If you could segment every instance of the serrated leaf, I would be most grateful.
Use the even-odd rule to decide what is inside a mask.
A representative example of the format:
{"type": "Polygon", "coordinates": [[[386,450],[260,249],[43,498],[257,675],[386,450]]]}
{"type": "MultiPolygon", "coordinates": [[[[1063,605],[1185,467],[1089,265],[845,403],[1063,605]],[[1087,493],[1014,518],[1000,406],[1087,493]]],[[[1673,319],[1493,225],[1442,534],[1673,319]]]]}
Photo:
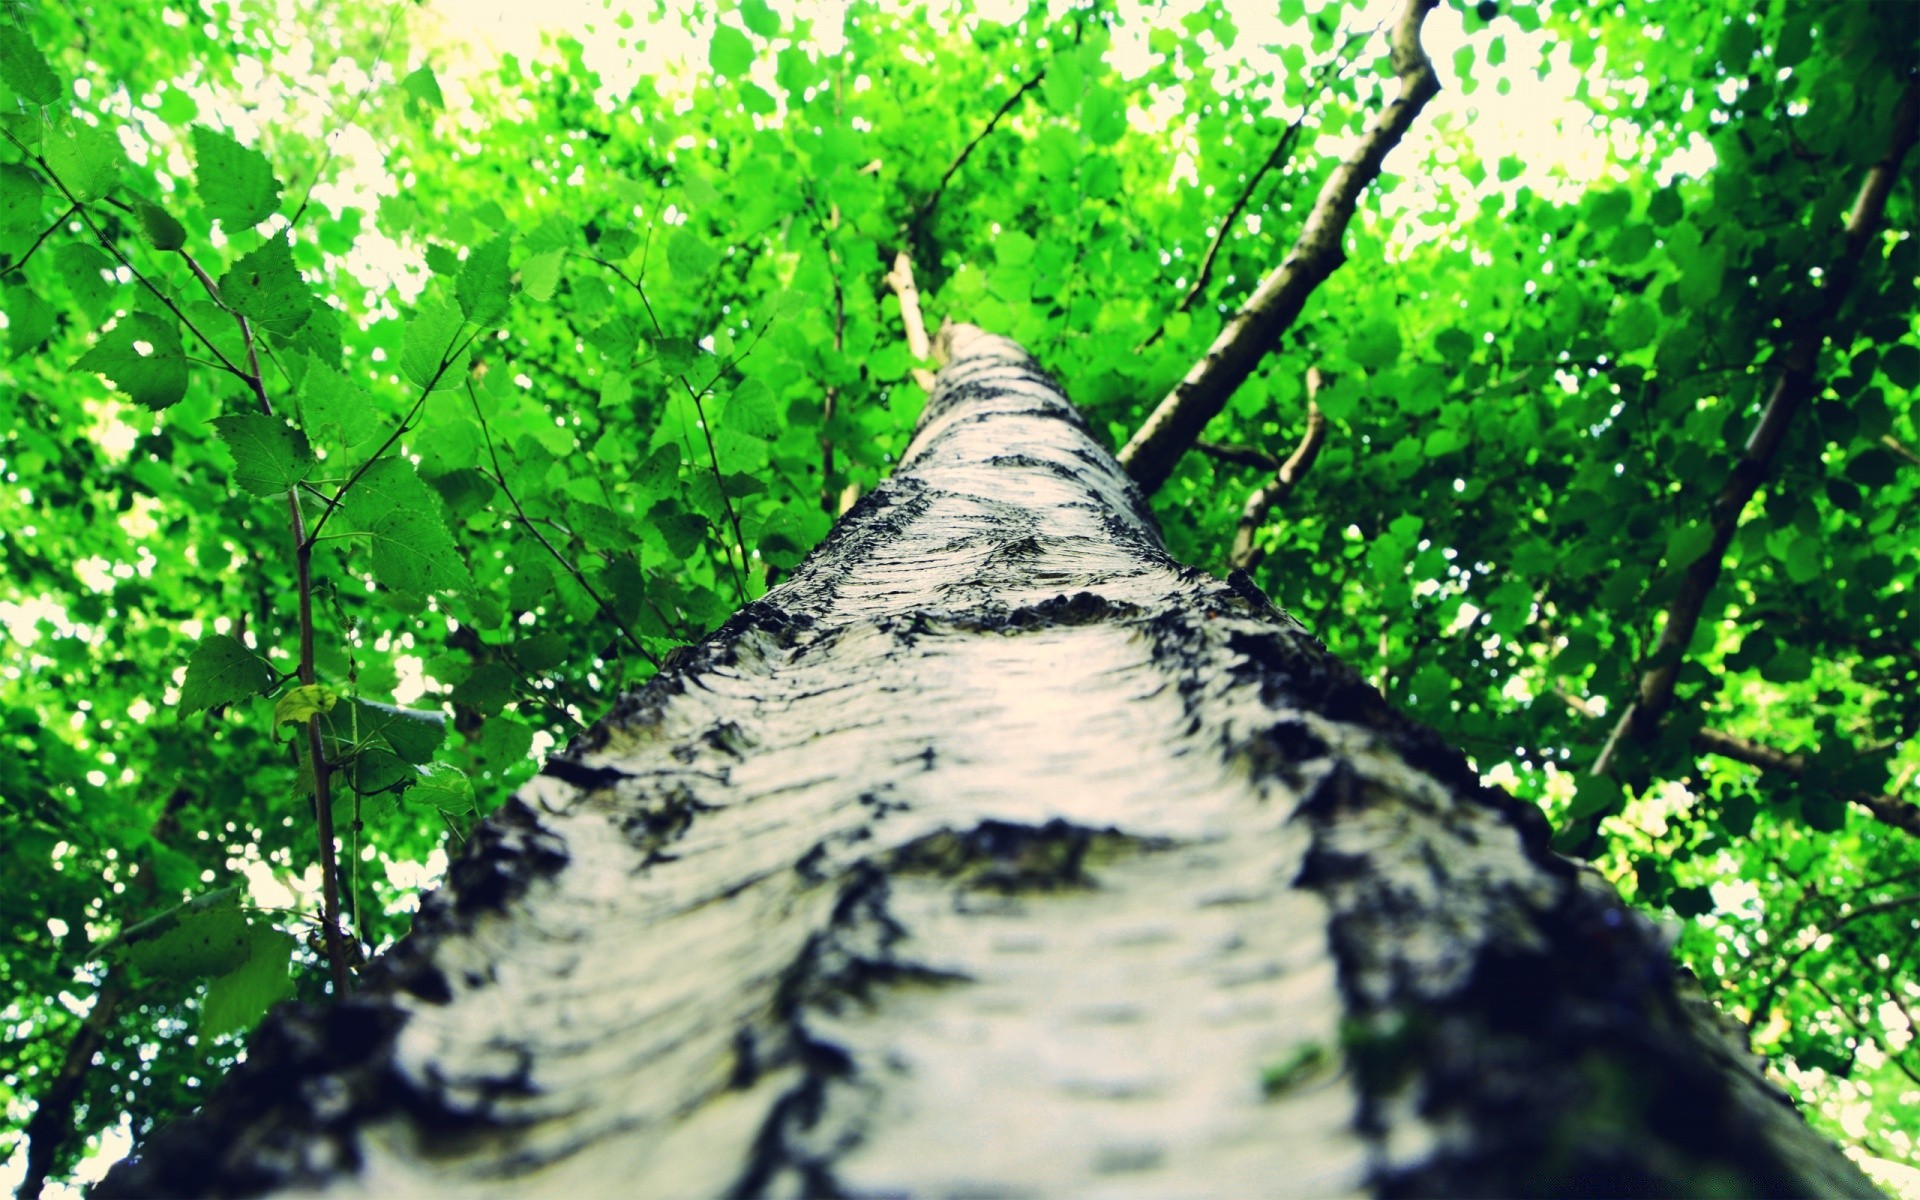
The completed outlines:
{"type": "Polygon", "coordinates": [[[684,227],[676,228],[668,240],[667,255],[669,266],[676,278],[692,281],[702,278],[717,265],[720,256],[701,239],[684,227]]]}
{"type": "Polygon", "coordinates": [[[709,64],[717,74],[733,79],[741,78],[749,71],[755,56],[754,44],[744,33],[734,27],[716,22],[715,32],[709,47],[709,64]]]}
{"type": "Polygon", "coordinates": [[[171,321],[151,313],[135,312],[122,317],[75,365],[77,369],[99,372],[139,404],[157,410],[172,406],[184,396],[188,379],[188,368],[179,333],[171,321]]]}
{"type": "Polygon", "coordinates": [[[243,937],[247,958],[239,965],[209,982],[201,1006],[198,1034],[203,1041],[225,1034],[243,1032],[252,1028],[274,1004],[292,997],[295,988],[288,968],[299,941],[292,936],[269,926],[250,926],[243,937]]]}
{"type": "Polygon", "coordinates": [[[271,666],[234,637],[223,634],[210,634],[200,640],[191,653],[179,703],[182,715],[246,699],[265,691],[273,684],[274,672],[271,666]]]}
{"type": "Polygon", "coordinates": [[[40,177],[21,163],[0,163],[0,229],[33,230],[41,224],[43,217],[45,187],[40,177]]]}
{"type": "Polygon", "coordinates": [[[470,584],[436,497],[418,475],[411,461],[391,456],[374,464],[346,495],[343,514],[371,539],[374,578],[384,586],[405,592],[423,595],[444,590],[462,590],[470,584]]]}
{"type": "Polygon", "coordinates": [[[166,251],[178,250],[185,244],[186,234],[184,227],[163,208],[148,200],[136,198],[132,204],[143,235],[155,249],[166,251]]]}
{"type": "Polygon", "coordinates": [[[750,378],[739,385],[729,397],[720,421],[727,427],[751,437],[775,438],[780,434],[781,428],[774,395],[766,384],[750,378]]]}
{"type": "Polygon", "coordinates": [[[121,145],[113,135],[103,128],[74,121],[64,128],[47,131],[41,153],[54,175],[74,198],[83,203],[99,200],[107,194],[117,181],[124,157],[121,145]]]}
{"type": "Polygon", "coordinates": [[[259,328],[281,336],[291,336],[311,318],[316,303],[293,261],[291,247],[284,237],[276,237],[236,261],[221,279],[219,287],[222,299],[235,311],[248,318],[259,328]]]}
{"type": "Polygon", "coordinates": [[[551,299],[560,277],[560,273],[565,254],[565,250],[555,250],[531,256],[523,262],[520,272],[521,287],[525,293],[536,300],[544,302],[551,299]]]}
{"type": "Polygon", "coordinates": [[[635,471],[631,480],[643,499],[651,500],[669,495],[676,489],[681,453],[678,447],[673,445],[663,445],[654,449],[635,471]]]}
{"type": "Polygon", "coordinates": [[[435,762],[426,766],[420,779],[407,793],[409,798],[425,803],[451,815],[464,815],[475,811],[475,792],[472,782],[464,772],[449,764],[435,762]]]}
{"type": "Polygon", "coordinates": [[[230,233],[250,228],[276,212],[282,187],[265,155],[222,132],[203,126],[193,127],[196,191],[210,216],[221,221],[230,233]]]}
{"type": "Polygon", "coordinates": [[[312,362],[300,384],[300,410],[303,427],[310,438],[333,450],[348,450],[363,444],[380,432],[380,423],[369,394],[347,377],[323,363],[312,362]]]}
{"type": "Polygon", "coordinates": [[[42,106],[57,104],[63,97],[65,89],[60,78],[52,69],[44,56],[21,29],[9,24],[0,23],[0,80],[29,103],[42,106]]]}
{"type": "Polygon", "coordinates": [[[465,351],[454,352],[461,339],[464,322],[459,311],[442,302],[429,302],[421,305],[406,326],[401,357],[401,369],[405,378],[420,387],[437,389],[452,386],[464,372],[465,351]]]}
{"type": "Polygon", "coordinates": [[[54,329],[56,317],[53,309],[33,289],[20,285],[13,285],[6,289],[6,310],[9,323],[7,333],[10,358],[17,358],[41,346],[54,329]]]}
{"type": "Polygon", "coordinates": [[[323,684],[293,686],[276,701],[273,725],[302,724],[315,716],[331,712],[338,702],[339,694],[335,689],[323,684]]]}
{"type": "Polygon", "coordinates": [[[355,702],[350,725],[341,717],[334,717],[335,731],[340,738],[354,737],[362,745],[383,744],[404,761],[417,764],[429,762],[445,738],[445,718],[441,712],[404,708],[361,700],[355,702]]]}
{"type": "Polygon", "coordinates": [[[481,325],[495,324],[508,311],[511,292],[511,274],[508,261],[512,235],[503,233],[471,251],[463,264],[456,283],[456,296],[461,309],[469,321],[481,325]]]}
{"type": "Polygon", "coordinates": [[[222,416],[212,422],[235,462],[233,479],[240,487],[255,495],[270,496],[283,494],[307,476],[314,462],[306,436],[280,419],[256,412],[222,416]]]}

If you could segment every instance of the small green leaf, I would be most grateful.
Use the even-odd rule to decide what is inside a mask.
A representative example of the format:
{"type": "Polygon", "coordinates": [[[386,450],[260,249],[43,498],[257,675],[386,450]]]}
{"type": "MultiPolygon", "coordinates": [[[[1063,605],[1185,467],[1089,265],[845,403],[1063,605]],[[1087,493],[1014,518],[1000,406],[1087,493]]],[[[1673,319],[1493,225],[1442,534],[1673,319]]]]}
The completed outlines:
{"type": "Polygon", "coordinates": [[[462,315],[451,306],[436,301],[422,304],[406,326],[401,357],[402,374],[419,387],[436,389],[452,386],[464,372],[465,351],[456,351],[464,326],[462,315]]]}
{"type": "Polygon", "coordinates": [[[249,926],[244,933],[244,945],[247,956],[241,964],[209,982],[201,1007],[198,1035],[203,1041],[225,1034],[243,1032],[253,1027],[273,1005],[294,995],[294,984],[289,972],[292,955],[299,945],[295,937],[269,926],[249,926]]]}
{"type": "Polygon", "coordinates": [[[44,56],[20,28],[0,22],[0,80],[29,103],[42,106],[57,104],[62,98],[65,90],[60,78],[52,69],[44,56]]]}
{"type": "Polygon", "coordinates": [[[250,228],[277,211],[282,186],[262,152],[244,145],[228,135],[201,125],[193,128],[196,167],[195,176],[196,190],[209,215],[222,222],[230,233],[250,228]]]}
{"type": "Polygon", "coordinates": [[[13,285],[6,289],[6,311],[9,323],[7,332],[9,357],[16,359],[42,345],[53,330],[56,318],[53,308],[30,288],[22,285],[13,285]]]}
{"type": "Polygon", "coordinates": [[[275,704],[274,725],[302,724],[314,716],[332,712],[338,701],[339,693],[325,684],[293,686],[275,704]]]}
{"type": "Polygon", "coordinates": [[[744,33],[733,27],[716,22],[715,32],[709,47],[709,63],[717,74],[733,79],[744,77],[751,67],[755,54],[753,43],[744,33]]]}
{"type": "Polygon", "coordinates": [[[61,129],[48,131],[42,153],[50,169],[75,200],[85,203],[102,199],[117,182],[124,157],[119,141],[106,129],[76,121],[61,129]]]}
{"type": "Polygon", "coordinates": [[[277,418],[255,412],[222,416],[212,422],[234,459],[234,481],[248,492],[262,496],[282,495],[307,476],[314,462],[306,436],[277,418]]]}
{"type": "Polygon", "coordinates": [[[1668,567],[1676,569],[1687,566],[1707,551],[1713,541],[1714,533],[1711,525],[1697,521],[1673,530],[1668,537],[1665,554],[1668,567]]]}
{"type": "Polygon", "coordinates": [[[511,290],[511,274],[508,261],[512,235],[502,234],[471,251],[463,264],[456,283],[456,295],[460,308],[470,322],[484,326],[496,323],[508,312],[511,290]]]}
{"type": "Polygon", "coordinates": [[[153,202],[137,197],[132,205],[144,236],[155,249],[165,251],[179,250],[185,243],[186,235],[184,227],[163,208],[153,202]]]}
{"type": "Polygon", "coordinates": [[[401,80],[400,86],[408,97],[408,109],[417,115],[422,108],[445,109],[444,97],[435,74],[429,67],[423,65],[411,72],[401,80]]]}
{"type": "Polygon", "coordinates": [[[182,715],[246,699],[266,691],[273,683],[274,671],[268,663],[231,635],[211,634],[202,638],[191,653],[179,703],[182,715]]]}
{"type": "Polygon", "coordinates": [[[667,251],[668,265],[677,279],[695,281],[705,277],[719,262],[719,254],[683,226],[675,230],[668,240],[667,251]]]}
{"type": "Polygon", "coordinates": [[[1820,577],[1826,567],[1820,541],[1816,538],[1798,535],[1788,548],[1784,561],[1785,572],[1794,583],[1807,584],[1820,577]]]}
{"type": "Polygon", "coordinates": [[[276,237],[235,261],[220,281],[220,293],[227,305],[262,329],[281,336],[288,336],[299,330],[311,317],[316,303],[293,261],[291,247],[284,237],[276,237]]]}
{"type": "Polygon", "coordinates": [[[408,791],[411,798],[429,804],[443,812],[454,815],[464,815],[475,811],[475,790],[471,781],[465,773],[450,764],[435,762],[424,767],[421,779],[408,791]]]}
{"type": "Polygon", "coordinates": [[[544,302],[551,298],[558,283],[565,250],[554,250],[531,256],[523,262],[520,272],[521,286],[524,292],[536,300],[544,302]]]}
{"type": "Polygon", "coordinates": [[[172,406],[184,396],[188,379],[187,363],[178,330],[170,320],[150,313],[136,312],[122,317],[75,365],[77,369],[101,373],[139,404],[157,410],[172,406]]]}
{"type": "Polygon", "coordinates": [[[462,590],[469,585],[468,575],[442,514],[439,500],[419,477],[413,464],[402,457],[386,457],[373,465],[344,499],[344,515],[371,538],[373,575],[381,584],[399,591],[422,595],[444,590],[462,590]]]}

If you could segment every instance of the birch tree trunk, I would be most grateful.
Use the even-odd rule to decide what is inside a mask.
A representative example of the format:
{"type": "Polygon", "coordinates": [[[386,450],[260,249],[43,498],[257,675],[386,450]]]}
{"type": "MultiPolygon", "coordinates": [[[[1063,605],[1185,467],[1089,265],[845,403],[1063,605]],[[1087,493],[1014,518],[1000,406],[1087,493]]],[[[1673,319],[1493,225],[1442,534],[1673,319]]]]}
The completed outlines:
{"type": "Polygon", "coordinates": [[[394,1196],[1545,1194],[1873,1195],[1864,1178],[1793,1111],[1676,976],[1660,936],[1593,875],[1550,853],[1538,811],[1480,785],[1460,753],[1386,703],[1240,577],[1228,585],[1169,559],[1138,491],[1019,346],[963,326],[895,478],[857,505],[795,575],[630,696],[484,825],[403,942],[340,1004],[277,1012],[200,1115],[160,1132],[101,1186],[102,1196],[307,1191],[394,1196]]]}

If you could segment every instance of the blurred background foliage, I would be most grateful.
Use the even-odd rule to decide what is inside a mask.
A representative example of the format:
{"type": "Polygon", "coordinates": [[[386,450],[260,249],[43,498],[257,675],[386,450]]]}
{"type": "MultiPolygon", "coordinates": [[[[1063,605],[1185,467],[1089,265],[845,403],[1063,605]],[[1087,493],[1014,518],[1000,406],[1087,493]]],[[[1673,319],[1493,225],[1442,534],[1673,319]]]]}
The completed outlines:
{"type": "MultiPolygon", "coordinates": [[[[554,10],[542,35],[525,13],[359,1],[0,4],[0,623],[0,1092],[6,1181],[93,1177],[149,1123],[193,1105],[273,999],[329,993],[305,721],[318,720],[330,764],[347,963],[391,943],[471,825],[624,689],[790,571],[853,491],[885,476],[924,401],[883,274],[909,224],[926,307],[1023,340],[1117,447],[1287,251],[1322,181],[1393,88],[1382,5],[941,7],[868,4],[554,10]],[[311,529],[312,682],[303,690],[290,486],[311,529]],[[942,186],[947,169],[1010,100],[1005,116],[942,186]]],[[[1662,733],[1599,779],[1586,774],[1637,680],[1791,334],[1812,306],[1862,177],[1882,155],[1920,48],[1920,11],[1900,3],[1486,3],[1435,11],[1426,38],[1446,85],[1360,203],[1339,269],[1154,500],[1174,555],[1223,573],[1243,501],[1303,435],[1310,366],[1327,432],[1317,463],[1259,530],[1256,582],[1401,705],[1442,729],[1675,933],[1678,953],[1820,1125],[1876,1158],[1919,1165],[1920,821],[1910,783],[1920,763],[1915,159],[1909,157],[1818,366],[1818,382],[1733,538],[1662,733]]]]}

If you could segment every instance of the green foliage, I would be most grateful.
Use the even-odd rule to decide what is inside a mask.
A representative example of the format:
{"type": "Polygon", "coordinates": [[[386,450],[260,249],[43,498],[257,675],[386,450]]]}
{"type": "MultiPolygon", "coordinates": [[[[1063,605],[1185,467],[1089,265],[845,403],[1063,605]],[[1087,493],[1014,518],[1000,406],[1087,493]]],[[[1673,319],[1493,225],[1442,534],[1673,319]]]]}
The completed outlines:
{"type": "MultiPolygon", "coordinates": [[[[1291,243],[1329,172],[1391,90],[1381,38],[1355,41],[1348,71],[1321,71],[1372,19],[1345,5],[1285,0],[1277,31],[1220,4],[1136,30],[1104,9],[943,24],[861,3],[816,20],[754,0],[720,16],[690,15],[706,73],[684,93],[658,70],[600,79],[575,35],[476,73],[441,51],[424,67],[413,13],[354,3],[284,17],[244,4],[175,27],[128,5],[85,0],[0,13],[0,301],[8,327],[0,380],[1,841],[9,874],[0,967],[12,1008],[0,1090],[17,1128],[82,1021],[61,997],[124,989],[59,1170],[101,1129],[190,1108],[275,996],[325,997],[310,736],[330,786],[348,940],[380,948],[406,932],[410,904],[385,871],[418,871],[622,689],[785,575],[826,532],[845,488],[870,489],[897,461],[924,400],[883,273],[912,221],[995,109],[1044,66],[1045,75],[926,206],[913,249],[928,315],[972,320],[1026,341],[1114,445],[1134,431],[1291,243]],[[337,72],[295,78],[297,36],[369,73],[337,72]],[[379,150],[346,188],[343,122],[379,150]],[[1305,114],[1288,154],[1260,175],[1290,121],[1305,114]],[[1180,308],[1209,253],[1209,283],[1180,308]]],[[[1441,64],[1448,90],[1360,204],[1335,272],[1207,436],[1284,459],[1303,432],[1308,366],[1321,365],[1327,438],[1313,469],[1260,531],[1257,583],[1401,705],[1441,728],[1649,911],[1681,921],[1680,955],[1831,1131],[1844,1109],[1872,1153],[1912,1159],[1915,976],[1917,840],[1847,798],[1910,795],[1920,764],[1920,571],[1911,534],[1920,500],[1914,157],[1818,359],[1813,392],[1731,540],[1662,733],[1601,780],[1586,772],[1639,679],[1686,566],[1713,552],[1712,511],[1794,334],[1815,306],[1864,171],[1884,154],[1914,43],[1901,5],[1673,5],[1624,15],[1556,1],[1463,11],[1465,42],[1441,64]],[[1513,145],[1455,106],[1470,104],[1562,120],[1560,137],[1513,145]],[[1704,730],[1761,745],[1798,765],[1765,769],[1699,749],[1704,730]]],[[[1153,501],[1174,555],[1222,572],[1243,500],[1271,471],[1192,452],[1153,501]]],[[[1320,1069],[1301,1052],[1263,1076],[1278,1091],[1320,1069]]]]}

